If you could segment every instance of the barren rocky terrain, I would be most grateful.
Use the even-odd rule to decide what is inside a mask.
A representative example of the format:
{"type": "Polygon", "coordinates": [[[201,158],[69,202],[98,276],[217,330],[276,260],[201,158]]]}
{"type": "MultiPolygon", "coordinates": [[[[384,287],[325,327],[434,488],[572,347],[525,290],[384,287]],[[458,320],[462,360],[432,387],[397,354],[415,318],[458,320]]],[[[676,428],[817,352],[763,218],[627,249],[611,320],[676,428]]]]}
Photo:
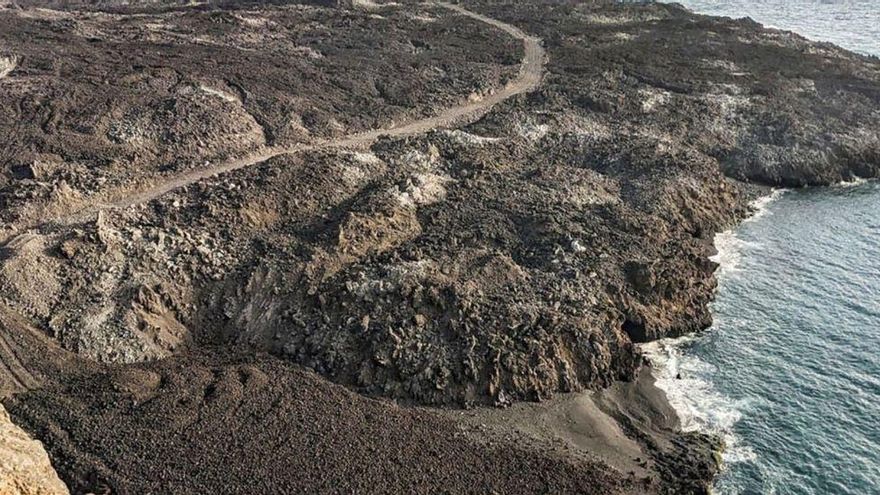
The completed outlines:
{"type": "Polygon", "coordinates": [[[715,266],[710,260],[713,236],[748,213],[748,201],[767,187],[817,185],[880,174],[880,61],[743,20],[702,17],[674,5],[546,1],[521,2],[399,3],[49,3],[28,0],[0,8],[0,297],[0,395],[14,422],[45,444],[53,466],[74,493],[439,492],[705,493],[716,468],[717,440],[678,432],[674,414],[651,385],[636,344],[708,327],[715,266]],[[550,413],[518,403],[551,400],[551,410],[578,417],[579,430],[552,418],[535,430],[533,419],[550,413]],[[511,418],[491,408],[515,405],[511,418]]]}

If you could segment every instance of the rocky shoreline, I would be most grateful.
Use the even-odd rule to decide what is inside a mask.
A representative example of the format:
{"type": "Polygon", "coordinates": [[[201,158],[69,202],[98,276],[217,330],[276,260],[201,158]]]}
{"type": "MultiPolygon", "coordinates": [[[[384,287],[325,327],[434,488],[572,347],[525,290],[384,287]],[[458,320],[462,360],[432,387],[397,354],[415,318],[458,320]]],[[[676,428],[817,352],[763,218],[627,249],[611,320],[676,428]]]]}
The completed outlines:
{"type": "Polygon", "coordinates": [[[675,5],[543,1],[502,5],[474,0],[453,9],[437,4],[209,4],[191,7],[108,4],[59,6],[30,1],[0,11],[0,139],[9,153],[1,156],[2,304],[0,394],[14,421],[45,444],[56,470],[75,493],[302,491],[451,492],[706,493],[717,468],[717,440],[682,432],[650,378],[635,344],[706,329],[715,285],[711,237],[749,214],[748,202],[762,187],[819,185],[880,174],[880,61],[743,20],[702,17],[675,5]],[[418,121],[482,100],[493,104],[474,118],[421,128],[418,121]],[[509,89],[537,59],[531,38],[540,40],[543,75],[522,94],[509,89]],[[215,176],[198,170],[255,153],[264,157],[215,176]],[[414,120],[420,133],[394,133],[414,120]],[[381,129],[373,140],[348,138],[381,129]],[[215,450],[231,434],[235,448],[215,450]],[[122,207],[107,198],[132,198],[122,207]],[[296,152],[258,154],[279,147],[296,152]]]}

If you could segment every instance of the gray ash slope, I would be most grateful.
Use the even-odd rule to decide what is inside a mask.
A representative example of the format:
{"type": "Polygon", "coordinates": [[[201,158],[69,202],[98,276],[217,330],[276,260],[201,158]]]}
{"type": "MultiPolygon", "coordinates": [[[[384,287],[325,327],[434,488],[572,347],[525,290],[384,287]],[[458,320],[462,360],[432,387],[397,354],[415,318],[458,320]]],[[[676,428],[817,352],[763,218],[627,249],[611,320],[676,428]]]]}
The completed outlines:
{"type": "MultiPolygon", "coordinates": [[[[700,330],[711,322],[707,306],[715,286],[711,236],[744,216],[754,185],[820,185],[880,173],[880,62],[746,21],[705,18],[671,5],[538,2],[502,6],[465,1],[465,7],[512,24],[544,40],[547,74],[538,90],[506,101],[466,128],[401,139],[382,139],[366,151],[327,150],[282,157],[182,188],[142,205],[101,214],[96,220],[71,226],[47,226],[6,246],[1,281],[7,301],[70,351],[101,362],[98,377],[122,363],[167,358],[184,366],[205,348],[267,351],[362,393],[428,405],[496,404],[547,398],[558,392],[594,390],[637,377],[642,360],[632,343],[700,330]]],[[[82,59],[113,37],[81,34],[125,28],[124,37],[141,40],[156,22],[132,21],[122,14],[4,12],[5,23],[22,27],[4,33],[2,48],[22,61],[1,83],[31,96],[7,93],[15,112],[7,117],[12,148],[23,152],[8,160],[6,229],[110,186],[134,192],[145,178],[177,171],[176,166],[154,168],[162,154],[212,159],[259,147],[267,138],[289,142],[371,127],[360,121],[380,107],[385,122],[412,117],[455,99],[480,94],[509,80],[522,53],[516,42],[503,42],[484,25],[461,31],[461,19],[432,8],[406,4],[367,10],[290,7],[180,11],[158,35],[158,46],[185,27],[191,39],[221,26],[314,24],[398,22],[402,46],[435,51],[414,83],[407,68],[377,68],[376,76],[407,81],[413,98],[390,111],[350,85],[336,98],[323,98],[321,86],[303,89],[305,107],[318,109],[314,120],[271,114],[291,97],[280,89],[260,91],[265,69],[239,54],[251,46],[231,46],[228,61],[240,75],[220,86],[214,69],[187,59],[188,49],[167,48],[193,88],[204,85],[231,97],[210,103],[240,105],[256,124],[254,139],[228,140],[227,124],[212,132],[217,146],[198,146],[198,104],[191,120],[145,109],[96,115],[92,127],[77,124],[77,99],[64,114],[36,103],[49,100],[27,78],[51,78],[52,69],[26,65],[39,58],[20,39],[28,29],[86,41],[69,45],[82,59]],[[146,132],[167,118],[181,127],[181,152],[146,132]],[[67,138],[52,129],[68,129],[86,144],[77,156],[64,154],[67,138]],[[106,148],[133,160],[96,168],[89,156],[103,156],[106,148]],[[438,68],[466,73],[424,79],[438,68]],[[62,172],[43,174],[47,161],[62,172]],[[21,24],[21,15],[44,16],[21,24]]],[[[47,443],[65,478],[87,488],[86,466],[110,455],[53,444],[52,422],[76,423],[98,410],[110,411],[110,389],[93,380],[68,380],[63,377],[43,389],[6,400],[11,412],[47,443]],[[53,410],[64,401],[81,402],[82,415],[53,419],[53,410]],[[77,395],[105,397],[89,405],[77,395]]],[[[654,491],[700,491],[713,470],[708,466],[691,478],[661,473],[654,491]]],[[[134,405],[116,420],[121,433],[149,413],[134,405]]],[[[145,89],[163,81],[159,69],[137,70],[145,89]]],[[[92,423],[76,436],[96,442],[103,429],[92,423]]],[[[104,98],[95,82],[71,93],[104,98]]],[[[272,46],[273,38],[252,35],[233,38],[272,46]]],[[[131,105],[138,93],[128,89],[114,98],[131,105]]],[[[103,470],[107,480],[132,465],[103,470]]],[[[236,113],[214,109],[222,124],[236,113]]],[[[338,60],[344,69],[364,58],[338,60]]],[[[707,450],[691,458],[711,459],[707,450]]]]}
{"type": "Polygon", "coordinates": [[[438,493],[622,493],[633,492],[633,485],[592,459],[560,457],[547,452],[532,452],[511,441],[478,442],[468,439],[476,434],[430,411],[403,409],[384,402],[365,399],[286,362],[260,355],[218,357],[192,354],[185,362],[169,359],[150,366],[126,367],[68,382],[67,390],[36,391],[9,404],[13,415],[47,442],[57,470],[75,493],[438,493]]]}

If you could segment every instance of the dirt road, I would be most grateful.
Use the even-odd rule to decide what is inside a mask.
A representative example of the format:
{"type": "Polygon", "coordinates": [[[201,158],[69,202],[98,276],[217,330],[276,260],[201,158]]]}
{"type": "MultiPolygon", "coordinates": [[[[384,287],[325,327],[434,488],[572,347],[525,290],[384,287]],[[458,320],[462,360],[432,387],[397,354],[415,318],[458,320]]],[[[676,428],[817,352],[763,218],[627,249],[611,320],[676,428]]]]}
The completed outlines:
{"type": "Polygon", "coordinates": [[[250,155],[172,176],[139,190],[128,190],[108,193],[107,200],[97,204],[89,204],[73,212],[54,219],[44,219],[43,224],[68,225],[82,222],[94,217],[99,210],[123,208],[148,202],[169,192],[209,178],[255,165],[278,156],[325,149],[358,148],[368,146],[382,136],[403,137],[420,134],[434,130],[458,126],[476,120],[496,105],[514,96],[532,91],[540,85],[544,73],[545,51],[539,38],[531,36],[516,27],[470,11],[456,5],[441,2],[437,4],[451,11],[477,20],[500,30],[523,43],[524,54],[518,76],[500,90],[477,101],[472,101],[446,109],[435,116],[403,123],[394,127],[377,129],[311,144],[265,148],[250,155]]]}

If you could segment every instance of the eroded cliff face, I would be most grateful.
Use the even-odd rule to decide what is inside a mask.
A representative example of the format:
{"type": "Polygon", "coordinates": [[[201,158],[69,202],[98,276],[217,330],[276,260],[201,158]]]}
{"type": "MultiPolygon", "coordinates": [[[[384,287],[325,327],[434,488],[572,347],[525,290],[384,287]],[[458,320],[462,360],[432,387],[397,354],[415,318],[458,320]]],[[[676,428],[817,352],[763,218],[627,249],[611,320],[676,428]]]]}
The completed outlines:
{"type": "Polygon", "coordinates": [[[0,493],[7,495],[67,495],[69,492],[52,467],[49,458],[40,442],[33,440],[21,429],[13,423],[5,409],[0,405],[0,493]]]}
{"type": "Polygon", "coordinates": [[[636,377],[643,362],[634,344],[708,327],[715,265],[709,261],[713,235],[744,216],[757,187],[824,184],[880,174],[880,62],[746,21],[701,17],[671,5],[524,3],[500,6],[474,1],[463,5],[540,38],[545,54],[539,86],[471,117],[416,134],[352,140],[358,132],[387,129],[501,93],[521,74],[520,62],[539,52],[486,23],[439,6],[404,4],[333,9],[308,6],[201,9],[139,15],[32,10],[0,12],[0,45],[22,55],[2,84],[0,118],[12,156],[4,156],[2,290],[9,304],[71,352],[111,366],[174,357],[182,364],[193,352],[267,351],[362,393],[426,405],[506,404],[547,398],[559,392],[595,390],[636,377]],[[198,169],[231,163],[220,176],[198,176],[198,169]],[[46,42],[27,46],[21,39],[43,35],[46,42]]]}

